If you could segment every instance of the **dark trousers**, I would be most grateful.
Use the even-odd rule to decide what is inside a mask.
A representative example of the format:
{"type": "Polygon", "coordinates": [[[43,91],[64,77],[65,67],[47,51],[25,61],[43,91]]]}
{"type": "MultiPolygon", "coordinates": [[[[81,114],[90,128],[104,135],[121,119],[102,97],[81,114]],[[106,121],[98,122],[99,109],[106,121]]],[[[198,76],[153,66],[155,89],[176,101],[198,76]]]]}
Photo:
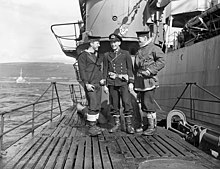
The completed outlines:
{"type": "Polygon", "coordinates": [[[127,85],[119,86],[115,86],[109,85],[111,86],[107,86],[109,87],[109,91],[111,103],[113,107],[113,115],[120,115],[120,99],[121,97],[122,105],[124,108],[124,115],[131,115],[132,113],[132,109],[133,111],[131,101],[130,94],[128,90],[128,86],[127,85]]]}
{"type": "Polygon", "coordinates": [[[101,109],[101,86],[98,85],[94,85],[95,87],[94,91],[89,91],[85,90],[87,96],[88,102],[88,107],[89,111],[88,114],[93,115],[95,115],[99,113],[101,109]]]}
{"type": "Polygon", "coordinates": [[[155,100],[155,96],[154,98],[155,93],[155,89],[152,89],[154,90],[140,92],[140,96],[141,106],[142,111],[147,112],[156,112],[157,104],[156,106],[155,100]]]}

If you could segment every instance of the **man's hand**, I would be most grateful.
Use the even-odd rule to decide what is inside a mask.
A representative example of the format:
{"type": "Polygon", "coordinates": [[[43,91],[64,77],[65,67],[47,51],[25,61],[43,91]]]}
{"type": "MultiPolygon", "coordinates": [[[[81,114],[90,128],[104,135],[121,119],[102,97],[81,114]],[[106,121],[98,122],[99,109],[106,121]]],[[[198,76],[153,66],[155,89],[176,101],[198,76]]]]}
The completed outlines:
{"type": "Polygon", "coordinates": [[[128,79],[129,79],[127,74],[121,74],[117,76],[124,81],[128,81],[128,79]]]}
{"type": "Polygon", "coordinates": [[[145,70],[147,71],[141,71],[141,74],[146,77],[150,77],[151,73],[149,70],[145,70]]]}
{"type": "Polygon", "coordinates": [[[94,91],[95,88],[96,87],[90,84],[86,84],[86,87],[87,91],[94,91]]]}
{"type": "Polygon", "coordinates": [[[108,73],[110,78],[113,79],[117,78],[116,77],[116,73],[112,72],[110,72],[108,73]]]}
{"type": "Polygon", "coordinates": [[[109,92],[109,90],[107,86],[105,86],[107,85],[103,86],[103,90],[107,95],[109,92]]]}
{"type": "Polygon", "coordinates": [[[134,90],[134,86],[133,83],[129,83],[128,88],[129,92],[132,92],[134,90]]]}
{"type": "Polygon", "coordinates": [[[107,81],[105,79],[101,79],[100,81],[100,85],[103,86],[105,85],[105,81],[107,81]]]}

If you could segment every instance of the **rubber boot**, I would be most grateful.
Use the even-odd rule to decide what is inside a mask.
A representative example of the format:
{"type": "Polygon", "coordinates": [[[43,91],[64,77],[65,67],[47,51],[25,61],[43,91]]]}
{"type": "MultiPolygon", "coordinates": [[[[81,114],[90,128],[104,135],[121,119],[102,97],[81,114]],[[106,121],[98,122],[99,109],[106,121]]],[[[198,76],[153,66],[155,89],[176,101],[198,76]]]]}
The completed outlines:
{"type": "Polygon", "coordinates": [[[126,132],[129,134],[134,134],[135,132],[134,127],[133,129],[131,121],[132,115],[127,115],[129,116],[124,116],[125,118],[126,128],[126,132]]]}
{"type": "Polygon", "coordinates": [[[143,131],[143,124],[141,124],[141,127],[137,128],[136,128],[135,132],[136,130],[136,133],[142,133],[143,131]]]}
{"type": "Polygon", "coordinates": [[[101,130],[97,128],[96,123],[96,121],[88,121],[89,129],[88,131],[90,136],[97,136],[97,135],[101,134],[101,130]]]}
{"type": "Polygon", "coordinates": [[[115,126],[112,126],[114,127],[110,129],[109,132],[112,133],[116,132],[120,130],[121,130],[120,117],[120,115],[113,115],[114,120],[115,124],[115,126]]]}
{"type": "Polygon", "coordinates": [[[154,134],[156,130],[155,125],[155,119],[153,118],[149,118],[147,119],[148,123],[148,126],[147,131],[146,129],[143,133],[143,135],[147,136],[152,135],[154,134]]]}
{"type": "MultiPolygon", "coordinates": [[[[96,126],[97,130],[104,131],[105,131],[105,128],[102,128],[97,125],[96,126]]],[[[96,125],[98,123],[99,115],[100,115],[99,112],[96,116],[96,125]]]]}

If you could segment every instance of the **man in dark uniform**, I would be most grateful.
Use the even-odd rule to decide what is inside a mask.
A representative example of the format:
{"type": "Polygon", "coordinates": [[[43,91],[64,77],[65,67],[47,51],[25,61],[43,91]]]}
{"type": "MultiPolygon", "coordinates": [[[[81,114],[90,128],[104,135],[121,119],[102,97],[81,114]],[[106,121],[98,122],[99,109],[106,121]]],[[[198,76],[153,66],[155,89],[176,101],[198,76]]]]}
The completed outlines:
{"type": "Polygon", "coordinates": [[[124,114],[126,126],[126,129],[127,133],[133,134],[134,133],[134,129],[131,124],[132,110],[133,112],[132,107],[130,95],[129,91],[133,90],[133,86],[134,80],[132,62],[131,57],[128,51],[127,51],[120,49],[120,44],[121,46],[122,39],[119,35],[115,34],[111,34],[109,37],[110,43],[112,50],[112,51],[105,53],[104,59],[103,62],[103,75],[106,82],[107,88],[105,85],[104,90],[105,92],[110,94],[110,103],[112,104],[113,108],[113,112],[112,112],[115,122],[115,126],[108,131],[112,133],[120,130],[121,126],[120,119],[120,97],[122,101],[122,105],[124,108],[124,114]]]}
{"type": "Polygon", "coordinates": [[[96,124],[101,108],[101,87],[100,82],[102,78],[101,64],[102,64],[103,59],[104,58],[99,56],[98,51],[99,46],[100,48],[100,43],[99,41],[101,37],[95,36],[88,36],[89,41],[89,45],[88,49],[87,49],[81,53],[78,59],[78,62],[80,77],[83,83],[83,85],[88,101],[88,107],[89,111],[87,115],[87,121],[89,125],[89,134],[93,136],[100,134],[101,134],[101,130],[96,124]]]}
{"type": "MultiPolygon", "coordinates": [[[[140,48],[135,58],[134,65],[134,73],[135,77],[134,90],[140,94],[141,108],[144,113],[146,113],[147,117],[148,125],[148,129],[143,132],[144,135],[150,135],[154,134],[156,127],[156,105],[154,97],[155,90],[158,86],[159,85],[158,81],[157,74],[165,65],[164,55],[165,57],[165,55],[161,48],[153,43],[153,38],[149,30],[145,31],[143,31],[137,32],[137,35],[139,43],[140,48]]],[[[142,128],[135,130],[138,132],[142,132],[143,130],[142,128]]]]}

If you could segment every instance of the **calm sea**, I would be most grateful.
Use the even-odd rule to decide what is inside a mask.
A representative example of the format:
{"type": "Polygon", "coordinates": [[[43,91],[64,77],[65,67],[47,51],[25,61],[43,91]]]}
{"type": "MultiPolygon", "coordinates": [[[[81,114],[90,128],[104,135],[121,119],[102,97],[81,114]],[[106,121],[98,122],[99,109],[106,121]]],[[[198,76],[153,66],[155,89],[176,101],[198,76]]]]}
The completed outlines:
{"type": "MultiPolygon", "coordinates": [[[[50,85],[51,81],[55,81],[59,83],[68,82],[74,81],[75,77],[75,73],[72,66],[73,65],[69,65],[57,63],[20,63],[18,64],[0,64],[0,112],[9,111],[28,104],[35,102],[45,91],[50,85]],[[26,83],[16,83],[16,79],[19,77],[19,73],[22,68],[23,73],[23,77],[26,81],[26,83]]],[[[6,131],[18,125],[31,118],[33,107],[34,106],[22,109],[6,115],[3,117],[5,118],[4,131],[6,131]]],[[[58,93],[60,98],[61,105],[63,110],[71,106],[72,104],[69,93],[69,89],[68,85],[57,84],[58,93]]],[[[8,144],[13,141],[19,136],[20,136],[29,130],[30,125],[31,127],[31,121],[25,126],[21,127],[16,131],[6,135],[4,138],[4,143],[8,144]]],[[[45,109],[50,109],[50,101],[49,104],[42,104],[35,107],[37,113],[45,109]]],[[[50,111],[44,115],[39,116],[35,124],[35,125],[50,117],[50,111]]],[[[41,100],[50,99],[52,95],[52,90],[51,87],[45,95],[41,100]]],[[[54,101],[54,108],[58,105],[57,101],[54,101]]],[[[58,109],[53,111],[58,114],[59,113],[58,109]]]]}

